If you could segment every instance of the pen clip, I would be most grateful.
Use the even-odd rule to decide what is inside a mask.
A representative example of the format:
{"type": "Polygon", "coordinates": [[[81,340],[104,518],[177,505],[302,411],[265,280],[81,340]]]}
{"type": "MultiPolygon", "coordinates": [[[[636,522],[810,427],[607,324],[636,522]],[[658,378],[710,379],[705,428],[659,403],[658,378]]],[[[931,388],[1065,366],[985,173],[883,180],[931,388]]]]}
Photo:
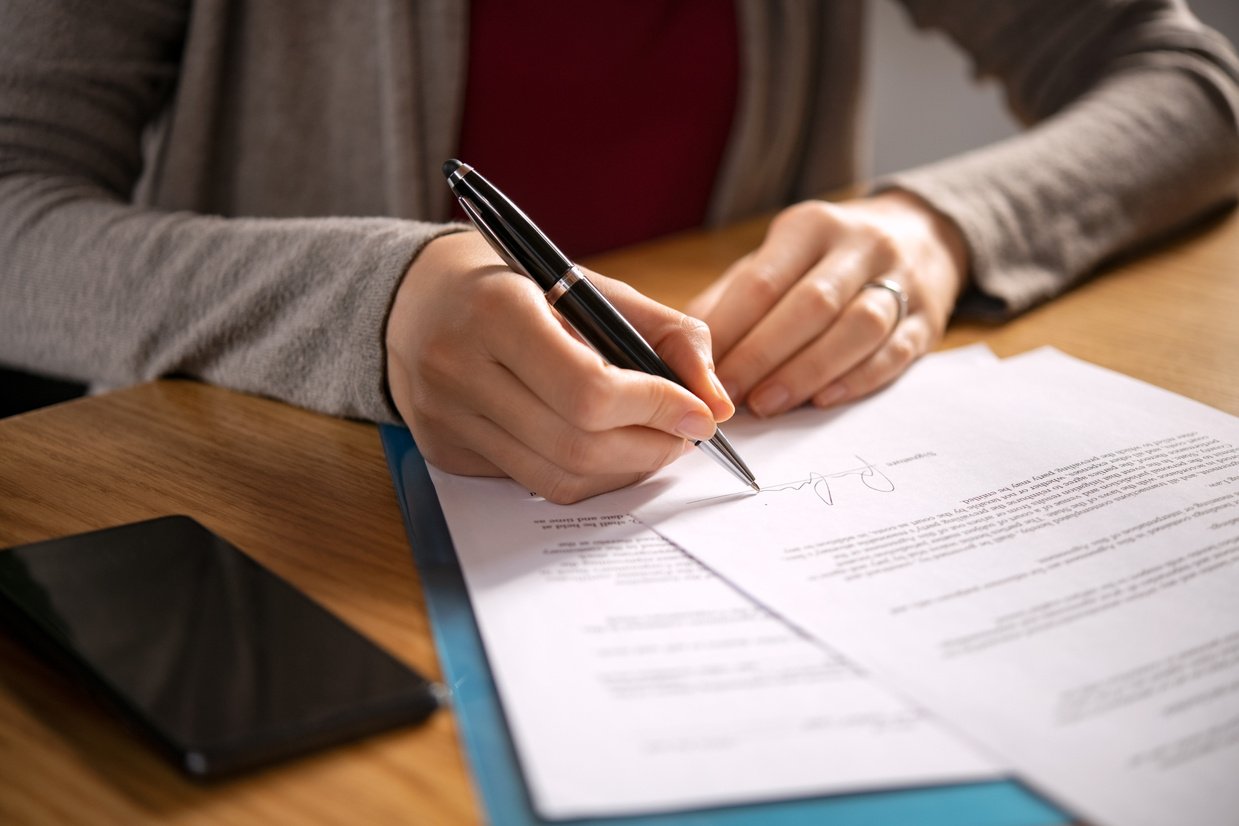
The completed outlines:
{"type": "Polygon", "coordinates": [[[532,275],[518,262],[480,212],[467,197],[458,196],[458,200],[463,210],[492,247],[512,270],[532,279],[532,275]]]}

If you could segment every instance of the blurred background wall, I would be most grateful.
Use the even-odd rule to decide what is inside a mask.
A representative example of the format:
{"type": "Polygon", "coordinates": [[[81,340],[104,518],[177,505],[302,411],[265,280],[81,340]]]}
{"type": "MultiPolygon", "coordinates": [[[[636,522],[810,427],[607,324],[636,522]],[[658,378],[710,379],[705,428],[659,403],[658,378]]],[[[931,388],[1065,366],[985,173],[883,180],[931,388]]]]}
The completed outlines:
{"type": "MultiPolygon", "coordinates": [[[[869,0],[868,67],[870,105],[870,174],[875,176],[899,170],[994,141],[1017,131],[1017,126],[1004,107],[1000,90],[992,82],[980,86],[971,78],[970,67],[962,52],[940,34],[916,31],[902,7],[891,0],[869,0]]],[[[1239,41],[1239,0],[1189,0],[1189,6],[1198,18],[1227,37],[1233,45],[1239,41]]]]}

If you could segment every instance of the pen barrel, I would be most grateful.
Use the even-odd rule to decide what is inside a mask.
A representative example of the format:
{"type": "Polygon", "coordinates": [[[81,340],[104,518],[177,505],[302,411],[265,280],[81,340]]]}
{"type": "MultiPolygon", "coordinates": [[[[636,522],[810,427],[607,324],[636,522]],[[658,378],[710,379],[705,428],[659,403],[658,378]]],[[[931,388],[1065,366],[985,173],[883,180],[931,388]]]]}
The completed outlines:
{"type": "Polygon", "coordinates": [[[582,337],[609,362],[620,367],[644,372],[661,377],[680,385],[685,385],[635,329],[588,280],[582,279],[573,284],[553,305],[582,337]]]}

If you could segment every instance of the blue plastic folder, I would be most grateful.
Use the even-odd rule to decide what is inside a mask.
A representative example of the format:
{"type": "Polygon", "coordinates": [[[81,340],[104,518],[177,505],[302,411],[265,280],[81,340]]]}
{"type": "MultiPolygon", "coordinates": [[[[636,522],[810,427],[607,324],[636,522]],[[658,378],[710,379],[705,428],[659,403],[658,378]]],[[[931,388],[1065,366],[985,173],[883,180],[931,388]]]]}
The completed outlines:
{"type": "Polygon", "coordinates": [[[384,425],[379,431],[424,592],[440,659],[473,777],[491,823],[518,826],[529,824],[568,823],[627,826],[701,826],[705,824],[780,826],[807,824],[834,826],[905,826],[1036,826],[1070,823],[1071,817],[1013,780],[915,788],[802,799],[674,813],[550,822],[534,813],[482,644],[456,553],[424,461],[407,428],[384,425]]]}

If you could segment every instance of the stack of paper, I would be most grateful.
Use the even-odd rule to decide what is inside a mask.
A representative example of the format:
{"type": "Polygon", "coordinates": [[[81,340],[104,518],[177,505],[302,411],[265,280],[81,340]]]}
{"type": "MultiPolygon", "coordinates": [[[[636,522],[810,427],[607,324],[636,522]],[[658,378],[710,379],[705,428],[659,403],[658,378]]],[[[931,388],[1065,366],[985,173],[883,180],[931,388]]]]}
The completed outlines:
{"type": "Polygon", "coordinates": [[[570,507],[553,506],[504,481],[433,475],[536,806],[547,817],[624,813],[994,776],[1003,768],[1097,823],[1231,822],[1239,806],[1239,446],[1239,421],[1223,413],[1048,350],[997,363],[986,351],[971,348],[926,359],[891,389],[837,411],[801,410],[769,422],[737,418],[726,432],[758,476],[762,493],[744,493],[706,457],[690,455],[641,485],[570,507]]]}

